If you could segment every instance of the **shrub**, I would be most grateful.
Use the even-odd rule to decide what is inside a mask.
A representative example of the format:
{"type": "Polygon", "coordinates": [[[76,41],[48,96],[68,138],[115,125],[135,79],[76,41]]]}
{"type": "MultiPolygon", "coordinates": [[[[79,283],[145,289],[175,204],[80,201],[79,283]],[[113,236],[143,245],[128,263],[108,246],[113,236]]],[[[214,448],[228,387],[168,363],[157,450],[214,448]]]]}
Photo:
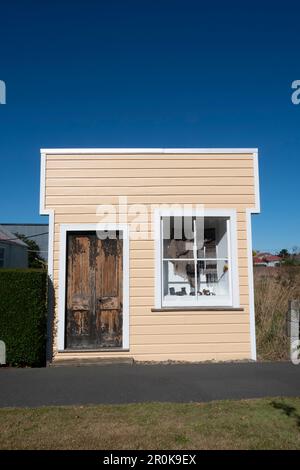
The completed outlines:
{"type": "Polygon", "coordinates": [[[0,340],[4,341],[6,345],[6,359],[8,364],[22,366],[40,366],[45,365],[46,351],[46,316],[47,312],[46,305],[47,275],[45,271],[36,270],[10,269],[0,269],[0,340]]]}

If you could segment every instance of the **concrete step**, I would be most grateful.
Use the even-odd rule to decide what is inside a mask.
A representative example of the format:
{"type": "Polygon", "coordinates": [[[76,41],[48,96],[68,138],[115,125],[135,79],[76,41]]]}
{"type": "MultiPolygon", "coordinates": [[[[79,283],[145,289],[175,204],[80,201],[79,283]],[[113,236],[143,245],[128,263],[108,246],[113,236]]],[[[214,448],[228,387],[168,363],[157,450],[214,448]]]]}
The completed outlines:
{"type": "Polygon", "coordinates": [[[79,358],[59,358],[55,359],[51,362],[47,363],[49,367],[53,367],[72,366],[77,367],[84,366],[97,365],[102,366],[100,365],[117,364],[133,364],[134,362],[133,358],[129,357],[123,358],[125,357],[103,358],[104,357],[96,358],[83,358],[77,357],[79,358]]]}

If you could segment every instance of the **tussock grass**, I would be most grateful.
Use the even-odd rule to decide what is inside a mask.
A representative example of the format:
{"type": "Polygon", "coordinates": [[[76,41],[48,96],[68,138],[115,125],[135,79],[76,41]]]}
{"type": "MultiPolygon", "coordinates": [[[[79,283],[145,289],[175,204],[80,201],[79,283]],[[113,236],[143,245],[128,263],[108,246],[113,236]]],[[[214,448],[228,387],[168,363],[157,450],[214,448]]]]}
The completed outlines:
{"type": "Polygon", "coordinates": [[[289,300],[300,298],[300,268],[294,268],[286,269],[282,267],[277,270],[272,271],[272,268],[267,268],[262,274],[259,269],[255,270],[254,279],[255,305],[257,345],[258,357],[265,360],[282,360],[289,359],[289,340],[287,336],[287,330],[286,323],[289,300]]]}

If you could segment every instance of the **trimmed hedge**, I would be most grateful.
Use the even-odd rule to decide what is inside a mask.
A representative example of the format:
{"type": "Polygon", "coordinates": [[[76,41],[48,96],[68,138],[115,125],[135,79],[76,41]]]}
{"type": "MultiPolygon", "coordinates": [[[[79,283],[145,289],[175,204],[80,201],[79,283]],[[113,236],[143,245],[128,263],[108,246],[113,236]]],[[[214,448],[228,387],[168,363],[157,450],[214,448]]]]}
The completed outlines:
{"type": "Polygon", "coordinates": [[[8,365],[23,366],[41,366],[45,365],[46,359],[46,332],[47,312],[46,303],[47,281],[47,275],[46,271],[26,269],[0,269],[0,339],[6,343],[6,360],[8,365]]]}

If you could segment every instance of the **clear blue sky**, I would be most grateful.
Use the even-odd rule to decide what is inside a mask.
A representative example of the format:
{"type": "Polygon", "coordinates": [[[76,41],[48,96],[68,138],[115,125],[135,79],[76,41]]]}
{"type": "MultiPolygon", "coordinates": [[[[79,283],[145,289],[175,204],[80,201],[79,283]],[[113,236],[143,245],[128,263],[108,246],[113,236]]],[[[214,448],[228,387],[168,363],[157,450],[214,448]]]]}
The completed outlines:
{"type": "Polygon", "coordinates": [[[0,79],[7,83],[7,105],[0,105],[0,189],[1,193],[0,222],[42,222],[48,220],[38,215],[39,187],[39,148],[44,147],[258,147],[260,152],[260,170],[262,214],[253,218],[253,235],[255,248],[275,250],[300,244],[299,190],[300,176],[300,105],[296,106],[291,103],[291,82],[300,78],[300,3],[295,1],[275,2],[250,1],[130,0],[11,1],[1,2],[0,52],[0,79]]]}

